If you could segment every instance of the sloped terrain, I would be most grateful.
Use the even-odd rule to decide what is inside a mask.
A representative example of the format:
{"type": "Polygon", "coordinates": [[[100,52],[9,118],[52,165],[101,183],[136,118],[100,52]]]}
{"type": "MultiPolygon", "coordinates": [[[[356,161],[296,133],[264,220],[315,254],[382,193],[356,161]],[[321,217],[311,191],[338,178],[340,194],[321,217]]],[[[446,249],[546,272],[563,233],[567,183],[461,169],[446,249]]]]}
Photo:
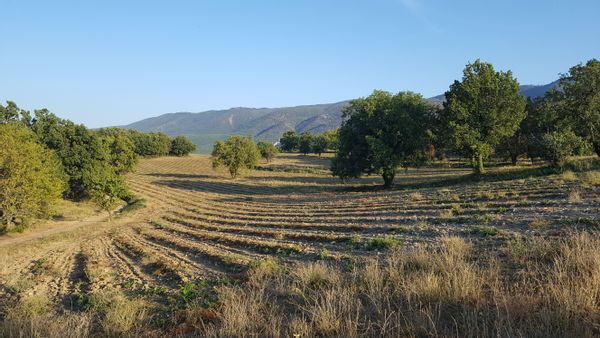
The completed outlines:
{"type": "Polygon", "coordinates": [[[188,284],[220,280],[245,281],[248,268],[259,262],[275,259],[284,266],[305,262],[352,260],[376,256],[394,247],[410,252],[427,243],[434,244],[449,236],[462,237],[476,246],[493,252],[509,241],[523,237],[559,238],[573,229],[597,229],[600,224],[600,185],[577,175],[541,175],[540,169],[532,167],[512,168],[479,181],[472,177],[468,168],[432,168],[412,169],[399,175],[395,190],[381,190],[379,177],[367,177],[343,185],[327,173],[328,157],[285,155],[239,179],[231,180],[224,172],[212,170],[208,156],[196,155],[182,158],[161,158],[142,160],[137,172],[128,177],[133,192],[146,199],[147,207],[133,216],[87,228],[81,227],[69,233],[49,236],[43,239],[0,247],[0,303],[9,306],[1,308],[2,317],[10,315],[13,304],[30,299],[47,299],[45,310],[76,314],[89,308],[91,299],[104,292],[122,292],[133,301],[141,299],[159,308],[172,306],[169,299],[179,296],[188,284]]]}
{"type": "MultiPolygon", "coordinates": [[[[217,140],[223,139],[232,134],[245,135],[252,135],[258,140],[277,141],[285,131],[294,130],[300,133],[305,131],[316,133],[339,128],[342,121],[342,110],[349,101],[344,101],[336,103],[277,108],[247,108],[243,107],[194,113],[182,112],[162,115],[135,122],[123,127],[144,132],[164,132],[172,136],[185,135],[191,138],[198,146],[197,153],[209,153],[213,144],[217,140]]],[[[548,90],[555,87],[557,83],[556,81],[543,86],[525,85],[521,87],[521,94],[534,98],[541,96],[548,90]]],[[[444,100],[444,94],[427,99],[431,102],[441,105],[444,100]]]]}

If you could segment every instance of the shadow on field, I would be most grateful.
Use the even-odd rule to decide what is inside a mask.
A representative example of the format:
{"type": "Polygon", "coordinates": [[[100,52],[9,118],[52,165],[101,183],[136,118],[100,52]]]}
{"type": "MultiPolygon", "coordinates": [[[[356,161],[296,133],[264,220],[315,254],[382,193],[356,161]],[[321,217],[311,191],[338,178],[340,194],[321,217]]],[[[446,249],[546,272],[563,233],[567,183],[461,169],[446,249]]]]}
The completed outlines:
{"type": "Polygon", "coordinates": [[[202,179],[215,178],[208,175],[187,174],[169,173],[148,173],[147,176],[160,177],[176,178],[195,179],[202,179]]]}
{"type": "Polygon", "coordinates": [[[227,195],[287,195],[297,193],[303,193],[307,194],[316,193],[320,193],[326,190],[333,190],[333,188],[327,189],[327,186],[294,185],[276,186],[270,186],[250,185],[242,183],[230,182],[197,181],[183,180],[159,180],[152,183],[176,189],[186,190],[198,192],[217,193],[227,195]]]}
{"type": "Polygon", "coordinates": [[[534,167],[501,172],[490,172],[482,175],[470,173],[459,174],[455,173],[446,178],[433,175],[412,175],[404,176],[399,174],[393,187],[388,189],[379,184],[381,178],[377,176],[347,181],[346,185],[340,185],[336,183],[337,179],[332,177],[298,176],[251,176],[245,178],[259,184],[248,184],[243,181],[209,181],[203,179],[213,177],[202,175],[174,174],[149,174],[154,176],[163,177],[182,178],[180,179],[168,179],[155,181],[153,184],[164,186],[176,189],[208,193],[216,193],[229,196],[224,198],[223,201],[245,201],[252,200],[254,196],[260,197],[261,202],[269,202],[268,200],[278,203],[286,204],[288,199],[284,196],[295,194],[313,195],[307,197],[314,202],[325,201],[338,193],[349,192],[375,192],[409,190],[427,188],[442,188],[465,184],[484,182],[496,182],[545,176],[557,173],[556,169],[545,167],[534,167]],[[279,185],[261,184],[260,180],[268,180],[286,182],[287,184],[279,185]],[[269,195],[281,197],[268,198],[269,195]],[[315,186],[306,183],[317,183],[315,186]]]}
{"type": "Polygon", "coordinates": [[[490,172],[482,174],[471,173],[444,179],[423,181],[411,183],[406,182],[395,183],[392,188],[387,189],[382,186],[360,186],[342,187],[338,190],[352,192],[361,192],[389,190],[407,190],[427,188],[443,188],[467,183],[490,182],[497,182],[521,179],[546,176],[558,173],[558,169],[547,167],[536,167],[514,170],[506,172],[490,172]]]}
{"type": "Polygon", "coordinates": [[[341,183],[340,179],[332,176],[327,177],[323,176],[282,176],[274,175],[272,176],[251,176],[245,177],[246,179],[259,181],[278,181],[282,182],[303,183],[314,183],[326,185],[337,185],[341,183]]]}

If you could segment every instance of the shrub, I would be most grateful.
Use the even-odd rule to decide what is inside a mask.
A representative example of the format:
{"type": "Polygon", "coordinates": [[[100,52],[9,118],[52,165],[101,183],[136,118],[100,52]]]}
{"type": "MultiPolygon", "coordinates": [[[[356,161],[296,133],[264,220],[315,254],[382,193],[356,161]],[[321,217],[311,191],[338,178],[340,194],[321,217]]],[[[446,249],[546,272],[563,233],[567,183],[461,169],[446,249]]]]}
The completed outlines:
{"type": "Polygon", "coordinates": [[[570,170],[566,170],[561,174],[561,178],[566,181],[572,181],[577,180],[577,175],[572,171],[570,170]]]}
{"type": "Polygon", "coordinates": [[[121,336],[127,333],[131,333],[137,326],[141,326],[144,324],[147,314],[147,305],[142,299],[128,299],[123,296],[119,295],[112,300],[110,306],[106,309],[105,316],[102,323],[103,328],[106,333],[111,336],[121,336]]]}
{"type": "Polygon", "coordinates": [[[409,195],[410,200],[415,201],[420,201],[424,200],[424,196],[419,192],[414,192],[409,195]]]}
{"type": "Polygon", "coordinates": [[[577,190],[572,190],[571,192],[570,190],[567,200],[571,203],[576,203],[581,202],[581,196],[579,191],[577,190]]]}
{"type": "Polygon", "coordinates": [[[395,238],[391,237],[376,237],[368,240],[366,245],[366,249],[371,251],[374,250],[381,250],[388,249],[399,246],[403,243],[401,241],[395,238]]]}
{"type": "Polygon", "coordinates": [[[469,229],[469,233],[475,235],[479,235],[485,237],[491,236],[495,236],[499,234],[499,230],[495,227],[491,226],[471,226],[469,229]]]}
{"type": "Polygon", "coordinates": [[[587,172],[584,174],[583,175],[583,179],[585,183],[596,186],[600,185],[600,171],[590,171],[592,172],[587,172]]]}
{"type": "Polygon", "coordinates": [[[565,130],[563,131],[557,131],[545,134],[542,139],[543,153],[544,158],[550,162],[553,167],[562,167],[565,163],[569,156],[573,155],[576,145],[582,140],[570,130],[565,130]]]}

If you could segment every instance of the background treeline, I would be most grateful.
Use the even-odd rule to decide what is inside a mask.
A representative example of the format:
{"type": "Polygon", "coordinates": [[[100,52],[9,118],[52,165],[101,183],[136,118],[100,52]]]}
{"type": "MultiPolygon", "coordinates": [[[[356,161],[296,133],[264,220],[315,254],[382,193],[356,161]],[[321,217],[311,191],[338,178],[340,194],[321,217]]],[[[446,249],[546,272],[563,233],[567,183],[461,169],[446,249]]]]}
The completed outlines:
{"type": "MultiPolygon", "coordinates": [[[[299,134],[294,131],[285,132],[279,142],[280,151],[320,154],[329,150],[336,152],[331,168],[332,173],[342,179],[357,178],[364,174],[377,174],[382,176],[385,186],[391,186],[399,167],[419,166],[429,162],[452,157],[466,158],[477,173],[484,173],[486,160],[493,156],[510,160],[515,166],[522,157],[545,160],[555,167],[562,167],[570,155],[600,155],[600,61],[593,59],[586,63],[574,66],[560,78],[558,87],[535,100],[520,96],[518,82],[510,71],[496,71],[491,64],[478,60],[465,66],[462,79],[454,81],[445,95],[443,106],[428,102],[419,94],[407,91],[394,94],[376,89],[369,97],[352,100],[343,111],[343,123],[339,129],[316,135],[306,132],[299,134]]],[[[213,154],[213,164],[228,166],[233,177],[237,176],[239,168],[252,168],[258,159],[259,154],[253,141],[235,136],[224,142],[216,142],[213,154]]]]}
{"type": "Polygon", "coordinates": [[[312,153],[320,155],[328,150],[333,151],[337,150],[338,146],[338,138],[336,130],[329,130],[331,131],[326,131],[320,134],[313,134],[309,132],[304,132],[299,134],[295,131],[288,131],[283,134],[279,142],[280,149],[284,152],[299,152],[305,154],[312,153]]]}
{"type": "Polygon", "coordinates": [[[429,161],[450,156],[459,156],[467,159],[478,173],[483,173],[485,160],[493,155],[511,160],[515,165],[520,157],[540,158],[557,167],[562,167],[569,156],[600,154],[600,61],[594,59],[572,67],[568,73],[561,76],[558,88],[533,101],[519,95],[519,84],[510,71],[495,71],[493,65],[478,60],[467,65],[463,72],[463,78],[454,82],[446,93],[443,107],[426,102],[420,94],[405,92],[394,94],[382,91],[376,91],[368,97],[351,101],[344,111],[344,121],[338,132],[338,151],[332,163],[332,173],[342,179],[359,177],[363,174],[378,174],[382,176],[386,186],[391,185],[398,167],[418,166],[429,161]]]}
{"type": "Polygon", "coordinates": [[[156,133],[146,134],[134,131],[115,128],[91,130],[82,125],[58,117],[45,109],[37,110],[32,114],[28,111],[20,109],[14,102],[7,102],[6,106],[0,105],[0,178],[0,232],[24,227],[32,218],[46,217],[52,214],[55,203],[61,197],[77,200],[88,199],[94,200],[100,208],[110,213],[121,201],[130,202],[133,198],[124,181],[123,175],[133,170],[140,156],[187,155],[196,148],[186,137],[171,138],[164,134],[156,133]]]}

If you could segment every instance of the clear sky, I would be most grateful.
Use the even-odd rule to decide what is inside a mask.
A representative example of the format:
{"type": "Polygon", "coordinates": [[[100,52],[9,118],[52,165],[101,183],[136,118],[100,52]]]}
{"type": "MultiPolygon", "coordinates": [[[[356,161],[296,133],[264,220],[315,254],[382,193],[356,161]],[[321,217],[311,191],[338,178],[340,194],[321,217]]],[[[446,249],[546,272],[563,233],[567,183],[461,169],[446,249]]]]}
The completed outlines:
{"type": "Polygon", "coordinates": [[[511,70],[522,84],[543,84],[551,82],[573,65],[591,58],[600,58],[600,0],[471,1],[427,0],[219,0],[208,1],[92,0],[87,1],[43,0],[0,0],[0,101],[12,100],[25,109],[47,107],[58,115],[94,127],[123,124],[169,112],[186,111],[192,112],[241,106],[256,107],[273,107],[332,102],[368,95],[373,89],[417,91],[428,97],[443,93],[454,79],[458,79],[465,64],[477,58],[493,63],[497,69],[511,70]]]}

